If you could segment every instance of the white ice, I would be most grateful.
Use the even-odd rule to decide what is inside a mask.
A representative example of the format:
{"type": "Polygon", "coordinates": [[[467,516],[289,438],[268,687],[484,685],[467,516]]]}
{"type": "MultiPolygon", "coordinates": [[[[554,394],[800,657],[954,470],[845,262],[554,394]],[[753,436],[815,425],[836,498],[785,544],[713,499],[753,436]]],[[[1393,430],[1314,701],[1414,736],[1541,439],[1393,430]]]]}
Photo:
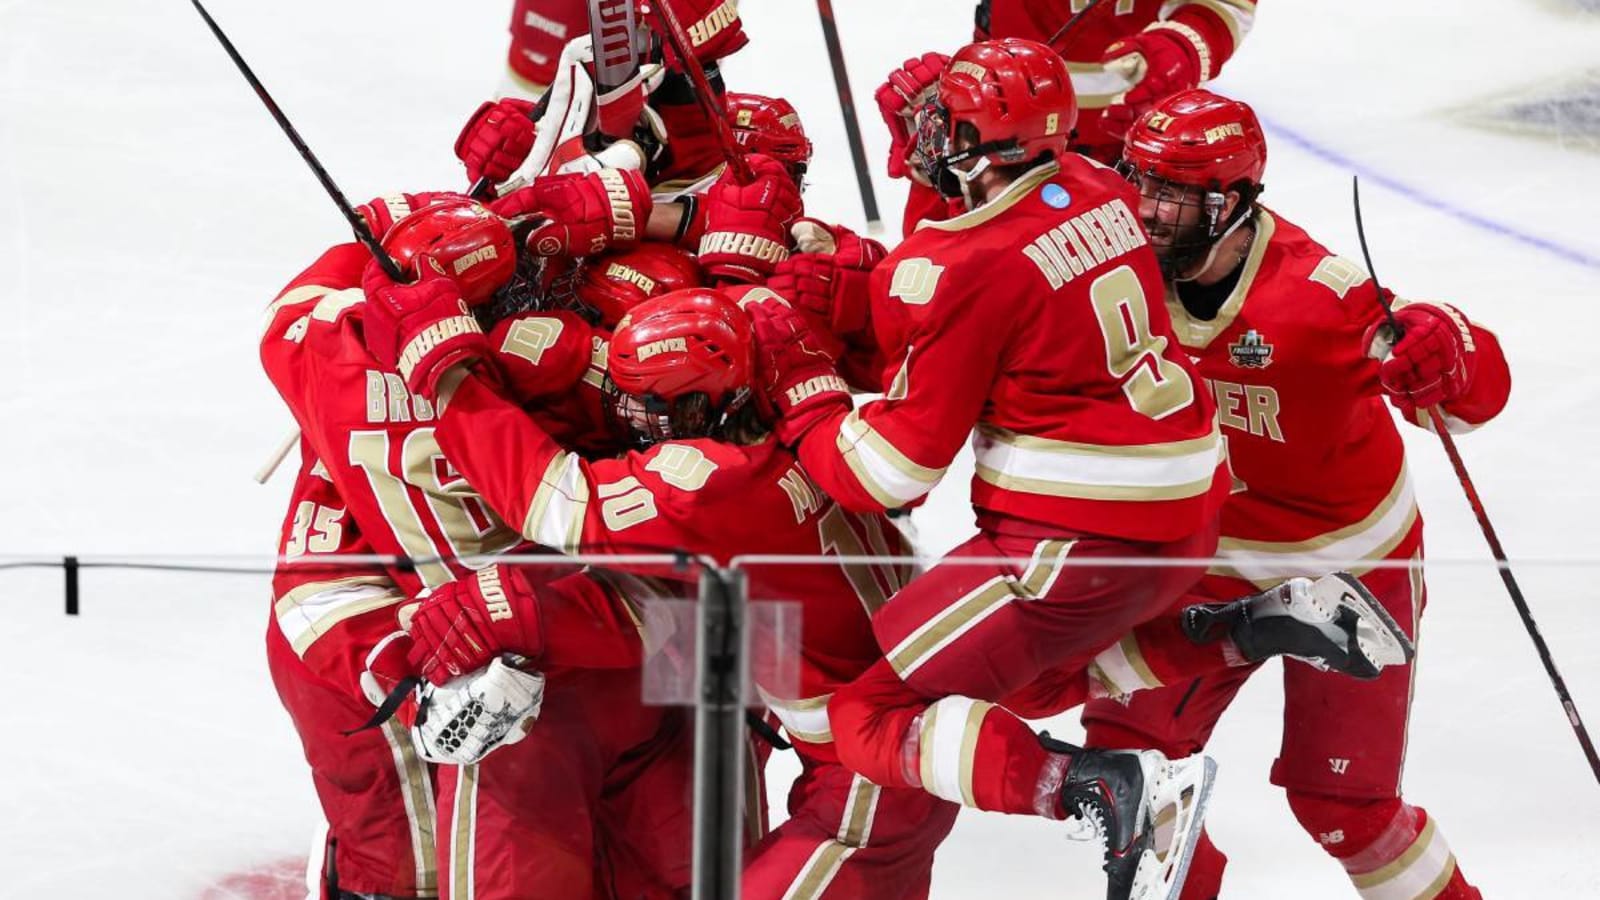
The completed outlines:
{"type": "MultiPolygon", "coordinates": [[[[292,424],[256,363],[257,316],[281,284],[347,231],[306,170],[185,2],[0,2],[0,410],[5,446],[0,552],[11,554],[270,554],[289,479],[258,488],[249,476],[292,424]]],[[[1453,300],[1499,332],[1517,379],[1511,407],[1461,444],[1572,694],[1600,728],[1600,566],[1593,512],[1600,501],[1600,371],[1588,355],[1600,325],[1597,158],[1560,141],[1470,129],[1460,116],[1486,99],[1560,80],[1593,64],[1600,20],[1552,2],[1269,2],[1221,86],[1257,104],[1273,140],[1266,201],[1340,251],[1357,255],[1348,199],[1350,165],[1370,174],[1364,201],[1381,280],[1405,294],[1453,300]]],[[[0,724],[0,897],[171,898],[246,896],[223,879],[304,853],[317,812],[296,741],[266,679],[261,636],[269,610],[265,577],[88,571],[81,618],[61,614],[60,572],[0,570],[0,685],[13,693],[0,724]]],[[[1435,438],[1416,432],[1409,445],[1429,530],[1431,605],[1425,622],[1405,789],[1436,816],[1466,873],[1492,898],[1600,896],[1600,796],[1435,438]]],[[[507,3],[214,1],[212,9],[353,201],[388,190],[465,184],[449,148],[461,121],[500,78],[507,3]]],[[[1246,688],[1212,743],[1222,768],[1210,826],[1230,860],[1227,897],[1351,897],[1341,870],[1298,828],[1266,774],[1280,734],[1280,692],[1271,669],[1246,688]]],[[[791,97],[818,146],[807,202],[815,213],[859,226],[861,217],[815,11],[804,0],[748,0],[741,9],[754,44],[727,67],[732,85],[791,97]]],[[[1095,854],[1038,819],[967,813],[939,855],[934,896],[1101,897],[1095,854]]],[[[885,71],[909,54],[961,44],[971,24],[968,0],[841,0],[839,21],[874,171],[886,149],[870,94],[885,71]]],[[[967,532],[964,472],[954,472],[921,519],[930,550],[948,547],[967,532]]],[[[894,221],[904,191],[878,175],[879,200],[894,221]]]]}

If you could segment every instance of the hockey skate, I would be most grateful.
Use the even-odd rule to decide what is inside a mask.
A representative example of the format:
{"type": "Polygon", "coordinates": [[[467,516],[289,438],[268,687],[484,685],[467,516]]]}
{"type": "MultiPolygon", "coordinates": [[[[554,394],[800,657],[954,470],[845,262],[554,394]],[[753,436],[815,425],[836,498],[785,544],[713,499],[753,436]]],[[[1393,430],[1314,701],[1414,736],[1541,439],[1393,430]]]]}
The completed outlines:
{"type": "Polygon", "coordinates": [[[1267,591],[1226,603],[1202,604],[1184,608],[1181,627],[1195,643],[1209,643],[1229,636],[1245,659],[1255,663],[1278,654],[1293,657],[1325,671],[1339,672],[1363,680],[1375,679],[1385,667],[1407,664],[1414,656],[1414,644],[1372,594],[1353,576],[1340,571],[1314,580],[1297,576],[1267,591]]]}
{"type": "Polygon", "coordinates": [[[1083,749],[1051,741],[1046,735],[1045,746],[1072,755],[1062,792],[1062,803],[1077,825],[1068,837],[1081,840],[1099,839],[1103,844],[1108,900],[1178,900],[1201,829],[1216,771],[1216,762],[1203,754],[1172,761],[1157,751],[1083,749]]]}

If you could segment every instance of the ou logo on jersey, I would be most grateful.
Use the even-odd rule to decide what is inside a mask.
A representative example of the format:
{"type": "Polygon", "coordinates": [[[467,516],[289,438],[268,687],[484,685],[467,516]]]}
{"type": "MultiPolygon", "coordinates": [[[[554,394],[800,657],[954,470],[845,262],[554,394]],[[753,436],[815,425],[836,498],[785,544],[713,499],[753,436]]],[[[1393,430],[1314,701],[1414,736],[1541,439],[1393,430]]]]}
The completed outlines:
{"type": "Polygon", "coordinates": [[[929,258],[908,258],[899,262],[893,273],[889,289],[889,295],[911,305],[925,305],[931,301],[941,275],[945,267],[936,265],[929,258]]]}

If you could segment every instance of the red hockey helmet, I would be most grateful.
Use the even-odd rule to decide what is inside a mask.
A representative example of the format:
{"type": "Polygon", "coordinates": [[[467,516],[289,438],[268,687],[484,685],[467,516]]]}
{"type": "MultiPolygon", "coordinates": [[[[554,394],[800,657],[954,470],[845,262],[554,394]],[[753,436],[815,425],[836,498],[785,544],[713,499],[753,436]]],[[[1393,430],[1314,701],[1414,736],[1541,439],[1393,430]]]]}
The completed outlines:
{"type": "Polygon", "coordinates": [[[1260,193],[1267,154],[1264,132],[1249,105],[1200,89],[1190,89],[1165,98],[1137,120],[1126,135],[1120,170],[1139,188],[1143,199],[1140,210],[1156,251],[1169,275],[1181,277],[1194,271],[1197,263],[1209,259],[1213,246],[1246,219],[1260,193]],[[1227,192],[1239,195],[1233,209],[1227,210],[1227,192]]]}
{"type": "Polygon", "coordinates": [[[984,163],[1009,164],[1030,161],[1047,152],[1059,158],[1065,155],[1077,116],[1077,104],[1068,69],[1062,57],[1042,44],[1016,37],[970,44],[958,50],[939,77],[933,99],[917,114],[918,148],[932,182],[949,196],[959,195],[960,177],[949,167],[969,159],[983,160],[968,176],[984,169],[984,163]],[[956,150],[957,133],[964,124],[977,131],[977,144],[956,150]]]}
{"type": "Polygon", "coordinates": [[[811,158],[813,147],[805,133],[797,112],[786,99],[754,94],[729,92],[723,99],[736,141],[745,152],[768,155],[786,164],[797,177],[802,176],[811,158]]]}
{"type": "Polygon", "coordinates": [[[651,440],[708,436],[748,399],[753,369],[753,339],[748,318],[725,294],[710,288],[692,288],[673,292],[641,302],[620,322],[609,347],[608,374],[616,393],[615,410],[634,431],[651,440]]]}
{"type": "Polygon", "coordinates": [[[396,222],[384,237],[383,246],[405,272],[415,274],[417,256],[426,254],[435,259],[460,288],[463,298],[470,307],[485,303],[516,274],[517,259],[516,244],[509,227],[504,221],[476,202],[464,198],[443,200],[415,211],[396,222]]]}
{"type": "Polygon", "coordinates": [[[1136,171],[1172,182],[1213,191],[1236,189],[1240,186],[1260,187],[1268,154],[1263,131],[1251,107],[1240,101],[1229,99],[1203,89],[1193,89],[1170,96],[1142,115],[1128,132],[1122,158],[1136,171]]]}
{"type": "Polygon", "coordinates": [[[700,286],[703,282],[702,270],[693,255],[673,245],[660,242],[642,242],[634,248],[585,260],[581,263],[570,299],[572,307],[605,329],[615,329],[622,318],[642,301],[674,291],[700,286]]]}

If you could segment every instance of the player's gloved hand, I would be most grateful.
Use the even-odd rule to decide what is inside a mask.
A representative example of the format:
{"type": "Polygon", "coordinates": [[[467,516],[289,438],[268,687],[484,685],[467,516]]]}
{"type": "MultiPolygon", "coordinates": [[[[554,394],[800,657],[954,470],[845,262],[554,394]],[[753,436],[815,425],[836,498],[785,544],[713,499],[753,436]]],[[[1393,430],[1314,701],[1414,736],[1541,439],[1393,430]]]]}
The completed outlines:
{"type": "Polygon", "coordinates": [[[422,599],[407,627],[413,644],[407,659],[413,669],[436,686],[485,666],[500,654],[509,652],[536,660],[543,653],[544,642],[538,598],[525,575],[513,567],[497,564],[477,572],[473,578],[441,584],[422,599]]]}
{"type": "Polygon", "coordinates": [[[1133,83],[1132,87],[1107,107],[1101,122],[1108,133],[1121,138],[1136,119],[1155,104],[1171,94],[1197,87],[1209,74],[1209,49],[1176,29],[1159,22],[1137,34],[1114,42],[1102,56],[1102,62],[1107,68],[1120,73],[1133,83]]]}
{"type": "Polygon", "coordinates": [[[912,133],[912,117],[926,101],[940,74],[949,63],[950,57],[941,53],[931,52],[905,61],[900,68],[893,71],[875,93],[880,112],[892,136],[888,164],[888,174],[893,178],[906,177],[912,173],[908,163],[915,148],[912,133]]]}
{"type": "Polygon", "coordinates": [[[417,674],[408,659],[412,646],[411,639],[404,630],[397,630],[379,641],[367,654],[359,681],[363,696],[376,708],[382,708],[387,702],[399,702],[392,715],[408,728],[414,724],[417,707],[415,690],[417,674]],[[394,696],[402,685],[406,688],[405,696],[394,696]]]}
{"type": "Polygon", "coordinates": [[[526,160],[535,142],[536,126],[529,117],[536,104],[516,98],[506,98],[498,101],[485,101],[475,112],[463,128],[454,145],[455,154],[466,166],[469,179],[474,182],[485,177],[495,183],[504,182],[526,160]]]}
{"type": "Polygon", "coordinates": [[[493,750],[520,741],[531,731],[542,706],[544,678],[541,674],[523,671],[496,657],[486,668],[452,680],[443,685],[425,684],[419,692],[418,710],[412,734],[423,757],[432,762],[453,765],[469,765],[477,763],[493,750]]]}
{"type": "MultiPolygon", "coordinates": [[[[745,46],[749,41],[737,12],[737,3],[730,3],[725,0],[667,0],[689,39],[693,56],[704,65],[730,55],[745,46]]],[[[665,61],[669,69],[676,72],[685,71],[681,61],[671,43],[667,42],[664,48],[665,61]]]]}
{"type": "Polygon", "coordinates": [[[745,158],[754,177],[750,184],[739,184],[730,168],[725,170],[707,193],[705,201],[705,232],[701,238],[698,257],[708,278],[747,283],[763,280],[772,273],[775,266],[788,256],[789,227],[804,211],[799,188],[783,162],[761,154],[749,154],[745,158]]]}
{"type": "MultiPolygon", "coordinates": [[[[1443,304],[1409,303],[1395,306],[1394,317],[1404,333],[1378,368],[1380,385],[1397,408],[1411,418],[1417,409],[1448,403],[1466,394],[1476,367],[1475,343],[1466,320],[1457,310],[1443,304]]],[[[1369,327],[1365,340],[1370,347],[1385,324],[1381,322],[1369,327]]]]}
{"type": "Polygon", "coordinates": [[[470,199],[463,194],[448,192],[424,192],[420,193],[398,193],[381,196],[357,207],[356,211],[365,221],[376,238],[382,240],[396,221],[414,212],[445,200],[470,199]]]}
{"type": "Polygon", "coordinates": [[[848,385],[837,373],[834,359],[822,348],[804,319],[786,303],[768,291],[753,291],[738,301],[750,318],[757,351],[757,382],[766,407],[777,419],[774,431],[782,444],[795,445],[814,427],[834,413],[852,409],[848,385]]]}
{"type": "Polygon", "coordinates": [[[532,229],[527,239],[528,248],[540,256],[588,256],[607,250],[631,247],[640,240],[654,204],[643,174],[637,170],[609,168],[590,173],[541,176],[528,186],[489,203],[490,210],[507,219],[538,215],[547,220],[532,229]]]}
{"type": "Polygon", "coordinates": [[[374,259],[363,273],[362,285],[366,298],[363,319],[364,338],[368,349],[379,362],[398,371],[411,390],[430,398],[436,397],[439,379],[451,366],[490,356],[490,346],[463,299],[459,288],[430,255],[417,256],[418,279],[409,285],[393,282],[374,259]]]}
{"type": "MultiPolygon", "coordinates": [[[[829,226],[807,217],[795,223],[791,230],[797,252],[779,264],[765,285],[786,299],[796,308],[824,326],[830,335],[842,339],[867,332],[870,320],[870,295],[868,289],[871,271],[888,253],[880,243],[859,236],[840,226],[829,226]]],[[[828,350],[837,356],[839,348],[831,345],[828,350]]]]}

